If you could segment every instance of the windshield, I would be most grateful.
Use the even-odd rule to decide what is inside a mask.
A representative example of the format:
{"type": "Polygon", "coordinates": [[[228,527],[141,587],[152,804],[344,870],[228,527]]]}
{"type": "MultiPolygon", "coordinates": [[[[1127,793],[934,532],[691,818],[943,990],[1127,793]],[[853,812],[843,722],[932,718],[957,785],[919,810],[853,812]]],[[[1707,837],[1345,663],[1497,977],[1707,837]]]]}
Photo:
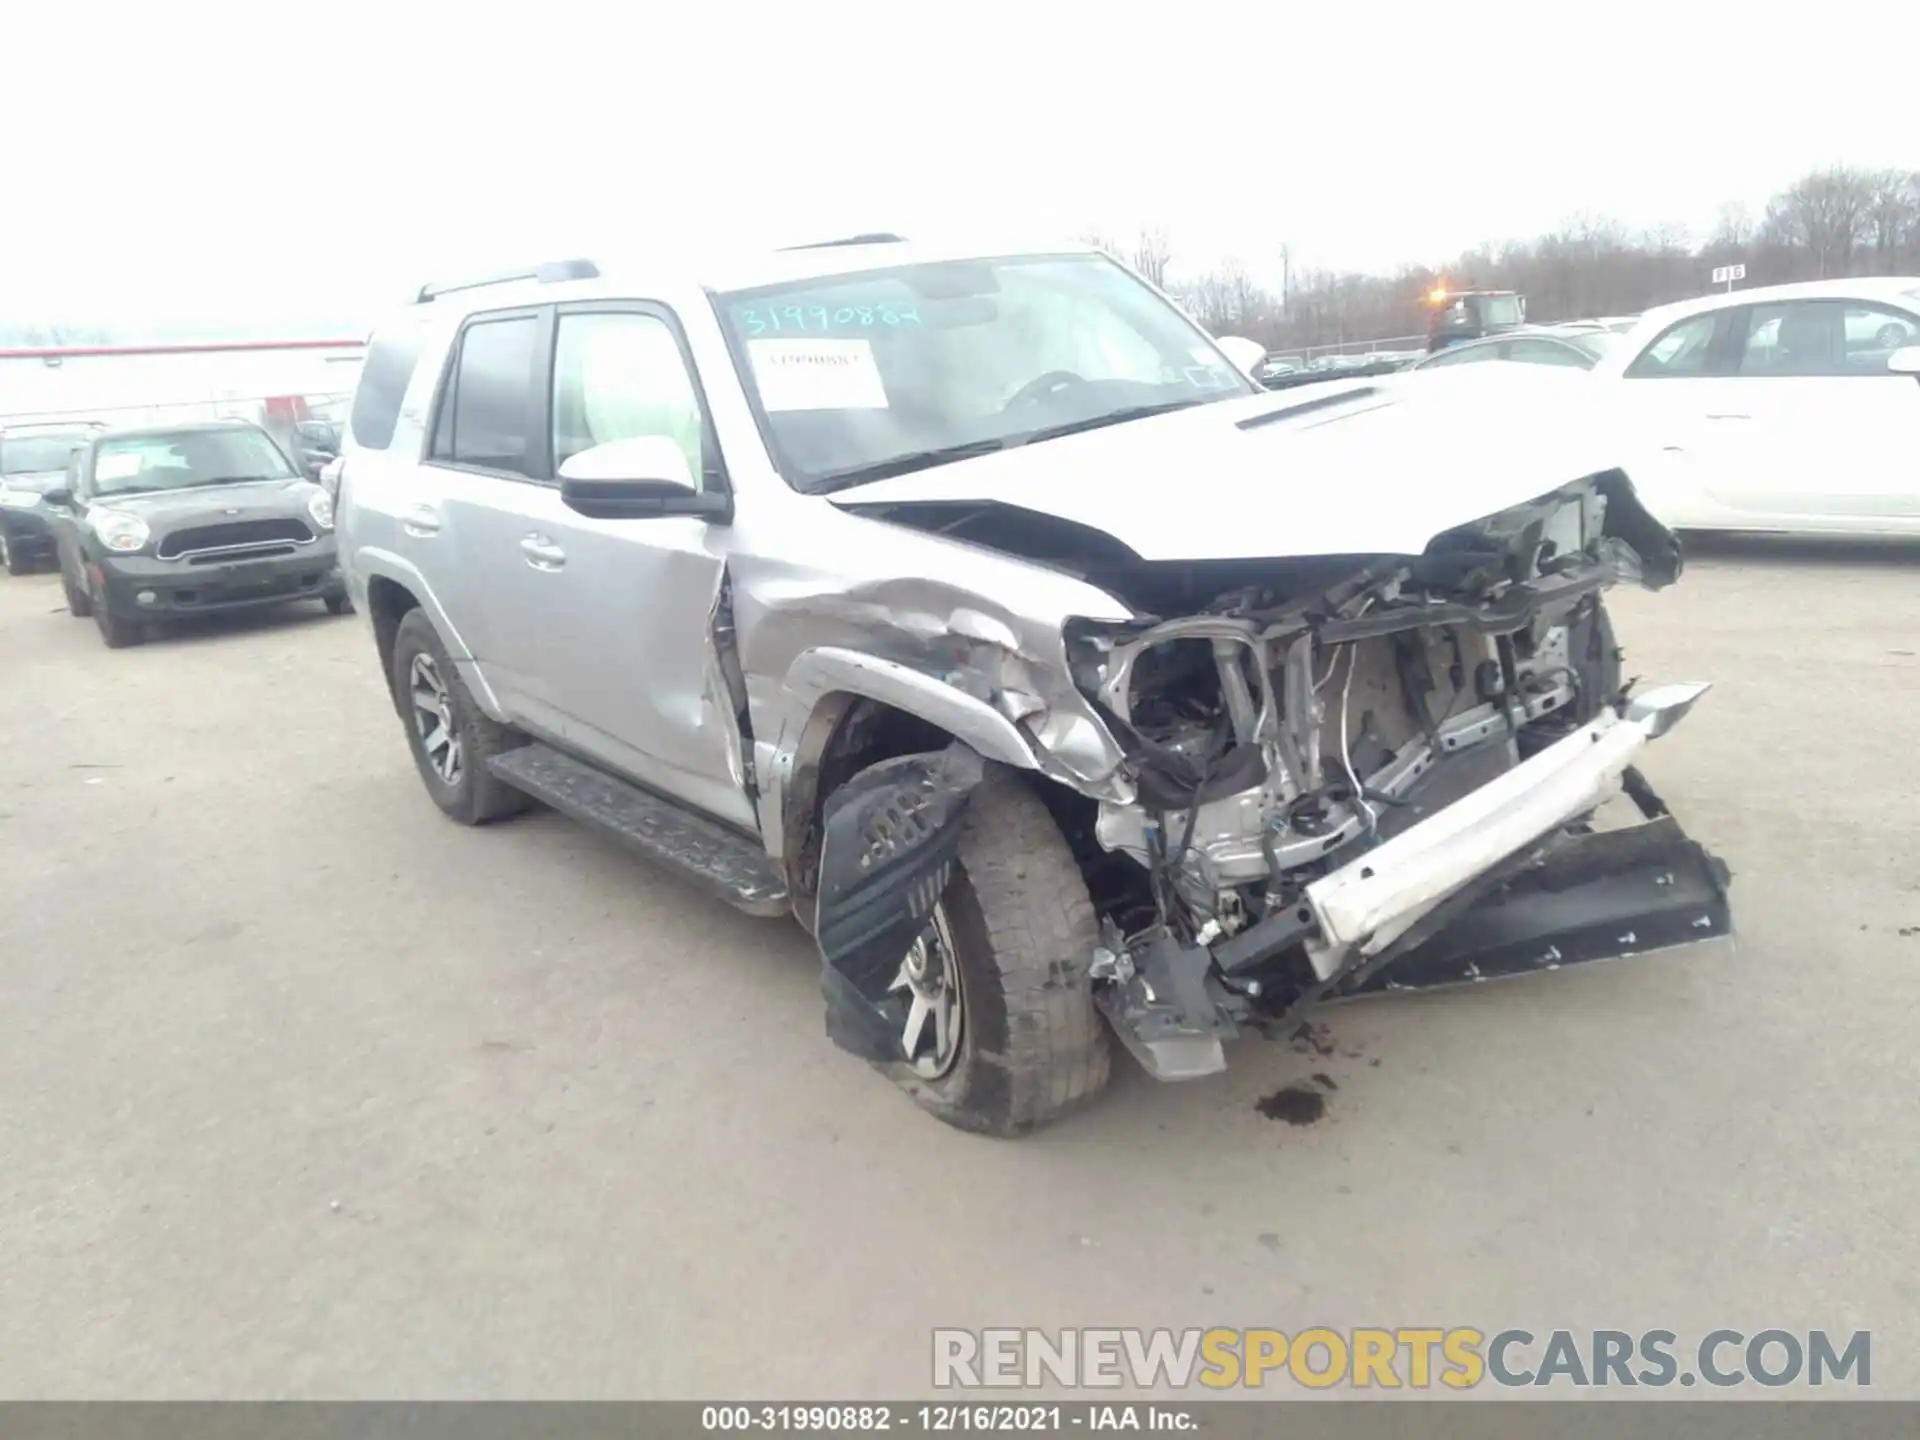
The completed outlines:
{"type": "Polygon", "coordinates": [[[1482,323],[1487,326],[1517,326],[1523,321],[1518,298],[1513,296],[1481,296],[1481,311],[1482,323]]]}
{"type": "Polygon", "coordinates": [[[0,474],[13,475],[61,471],[65,468],[73,450],[84,444],[87,437],[83,431],[69,434],[47,434],[27,436],[0,437],[0,474]]]}
{"type": "Polygon", "coordinates": [[[255,481],[297,478],[285,456],[263,432],[247,429],[133,435],[101,441],[96,450],[91,474],[97,495],[140,493],[255,481]]]}
{"type": "Polygon", "coordinates": [[[820,491],[1169,410],[1262,391],[1231,364],[1190,320],[1130,274],[1100,256],[1032,256],[921,264],[716,296],[715,304],[737,355],[743,380],[759,401],[782,472],[802,490],[820,491]]]}

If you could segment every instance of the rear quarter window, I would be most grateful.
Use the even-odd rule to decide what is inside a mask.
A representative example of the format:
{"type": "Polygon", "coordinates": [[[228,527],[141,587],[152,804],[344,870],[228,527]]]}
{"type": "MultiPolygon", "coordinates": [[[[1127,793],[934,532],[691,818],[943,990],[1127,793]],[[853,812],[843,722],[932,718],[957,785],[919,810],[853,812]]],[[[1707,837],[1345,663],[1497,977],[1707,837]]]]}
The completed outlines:
{"type": "Polygon", "coordinates": [[[363,365],[354,397],[349,424],[354,441],[365,449],[384,450],[391,444],[402,404],[422,347],[422,335],[416,326],[375,335],[363,365]]]}

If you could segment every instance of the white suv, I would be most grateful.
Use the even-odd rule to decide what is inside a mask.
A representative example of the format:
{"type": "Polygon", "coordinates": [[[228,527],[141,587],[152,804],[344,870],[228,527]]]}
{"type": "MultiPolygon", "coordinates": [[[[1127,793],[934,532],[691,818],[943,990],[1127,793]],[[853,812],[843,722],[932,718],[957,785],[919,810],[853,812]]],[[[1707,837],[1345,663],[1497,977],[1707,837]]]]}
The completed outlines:
{"type": "Polygon", "coordinates": [[[1631,764],[1706,688],[1681,685],[1627,698],[1600,593],[1618,580],[1659,588],[1680,572],[1677,543],[1642,510],[1574,393],[1517,377],[1333,382],[1290,397],[1264,393],[1167,297],[1121,265],[1079,246],[1028,252],[955,251],[869,236],[675,272],[605,277],[584,261],[422,293],[373,337],[338,471],[340,543],[421,777],[436,803],[463,824],[504,818],[533,797],[604,830],[755,914],[795,913],[820,943],[828,1033],[954,1124],[1005,1135],[1028,1130],[1102,1087],[1113,1035],[1161,1079],[1218,1071],[1226,1038],[1338,995],[1507,974],[1706,939],[1729,929],[1725,869],[1680,832],[1631,764]],[[1624,786],[1644,823],[1597,831],[1587,816],[1624,786]]]}

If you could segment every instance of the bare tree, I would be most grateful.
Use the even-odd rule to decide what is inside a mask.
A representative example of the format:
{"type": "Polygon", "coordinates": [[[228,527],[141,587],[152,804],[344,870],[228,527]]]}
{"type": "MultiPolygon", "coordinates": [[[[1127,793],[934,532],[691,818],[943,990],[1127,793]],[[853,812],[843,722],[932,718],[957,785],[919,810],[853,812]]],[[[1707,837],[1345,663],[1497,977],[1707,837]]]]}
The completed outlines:
{"type": "Polygon", "coordinates": [[[1266,293],[1238,266],[1224,266],[1178,287],[1191,314],[1217,333],[1243,333],[1280,351],[1340,346],[1358,348],[1392,338],[1422,337],[1431,311],[1425,298],[1435,286],[1516,290],[1527,297],[1529,319],[1542,322],[1635,311],[1702,292],[1712,266],[1746,263],[1748,285],[1764,285],[1870,267],[1879,273],[1920,273],[1920,171],[1865,171],[1833,166],[1802,177],[1773,197],[1760,224],[1743,203],[1721,205],[1714,225],[1698,249],[1684,224],[1668,220],[1635,233],[1615,218],[1578,214],[1534,240],[1484,244],[1439,266],[1409,266],[1392,276],[1315,270],[1284,263],[1283,299],[1266,293]]]}
{"type": "Polygon", "coordinates": [[[1709,247],[1722,247],[1735,252],[1743,252],[1753,243],[1756,233],[1756,226],[1749,208],[1741,201],[1730,201],[1722,204],[1719,208],[1715,226],[1708,241],[1709,247]]]}
{"type": "Polygon", "coordinates": [[[1170,254],[1167,237],[1163,229],[1142,229],[1138,236],[1131,257],[1132,267],[1142,276],[1161,289],[1166,288],[1166,277],[1170,254]]]}
{"type": "Polygon", "coordinates": [[[1849,275],[1874,196],[1874,180],[1868,173],[1838,165],[1807,175],[1773,199],[1768,208],[1768,227],[1778,241],[1803,251],[1812,265],[1814,278],[1849,275]]]}
{"type": "Polygon", "coordinates": [[[1920,246],[1920,176],[1895,169],[1877,171],[1870,177],[1871,189],[1864,217],[1867,238],[1873,253],[1873,274],[1898,274],[1904,251],[1920,246]]]}

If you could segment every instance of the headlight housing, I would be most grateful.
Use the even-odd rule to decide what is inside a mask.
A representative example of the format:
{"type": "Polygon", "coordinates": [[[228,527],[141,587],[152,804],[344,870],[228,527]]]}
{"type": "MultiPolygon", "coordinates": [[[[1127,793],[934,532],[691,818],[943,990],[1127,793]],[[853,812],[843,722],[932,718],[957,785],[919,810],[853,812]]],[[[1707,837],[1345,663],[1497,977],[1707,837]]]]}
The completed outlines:
{"type": "Polygon", "coordinates": [[[95,507],[88,512],[88,521],[95,534],[108,550],[120,553],[131,553],[143,549],[150,537],[150,529],[146,521],[136,514],[99,507],[95,507]]]}
{"type": "Polygon", "coordinates": [[[332,499],[325,491],[316,489],[307,502],[307,509],[317,529],[323,532],[331,531],[334,526],[334,508],[332,499]]]}
{"type": "Polygon", "coordinates": [[[26,490],[10,489],[0,484],[0,507],[23,510],[34,508],[41,498],[37,492],[26,490]]]}

